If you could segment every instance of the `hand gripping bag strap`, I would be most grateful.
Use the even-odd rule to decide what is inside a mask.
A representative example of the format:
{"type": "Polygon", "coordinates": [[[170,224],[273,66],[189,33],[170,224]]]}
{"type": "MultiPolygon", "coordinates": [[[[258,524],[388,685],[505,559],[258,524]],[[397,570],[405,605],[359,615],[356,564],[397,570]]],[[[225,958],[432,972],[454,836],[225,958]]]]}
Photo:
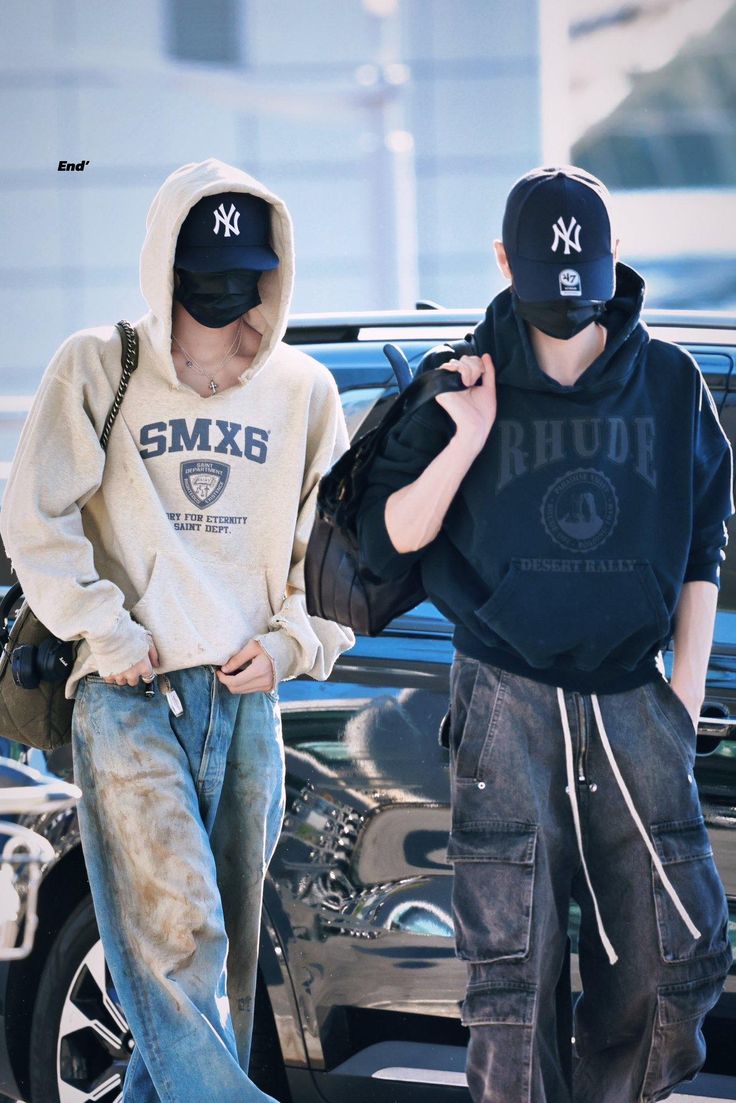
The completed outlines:
{"type": "Polygon", "coordinates": [[[392,418],[392,423],[405,416],[409,416],[417,409],[441,393],[449,391],[457,391],[466,389],[459,372],[449,371],[443,368],[439,368],[419,374],[406,389],[401,393],[388,416],[392,416],[395,408],[399,407],[397,415],[392,418]]]}
{"type": "Polygon", "coordinates": [[[325,517],[344,531],[353,529],[366,474],[385,437],[401,419],[411,416],[418,408],[435,398],[439,393],[466,389],[458,373],[439,368],[417,376],[407,388],[399,394],[379,424],[357,439],[320,481],[317,506],[318,516],[325,517]]]}
{"type": "MultiPolygon", "coordinates": [[[[66,699],[64,683],[41,682],[37,689],[31,690],[16,686],[12,676],[10,657],[15,647],[23,645],[38,645],[51,634],[33,613],[27,602],[23,601],[17,613],[11,631],[6,633],[6,622],[23,595],[20,584],[16,583],[10,588],[0,604],[0,631],[4,648],[0,657],[0,735],[39,749],[51,750],[70,741],[73,701],[66,699]]],[[[100,443],[106,452],[111,431],[118,414],[132,374],[138,366],[139,350],[137,333],[129,322],[122,320],[116,324],[122,342],[121,361],[122,373],[116,394],[100,435],[100,443]]]]}

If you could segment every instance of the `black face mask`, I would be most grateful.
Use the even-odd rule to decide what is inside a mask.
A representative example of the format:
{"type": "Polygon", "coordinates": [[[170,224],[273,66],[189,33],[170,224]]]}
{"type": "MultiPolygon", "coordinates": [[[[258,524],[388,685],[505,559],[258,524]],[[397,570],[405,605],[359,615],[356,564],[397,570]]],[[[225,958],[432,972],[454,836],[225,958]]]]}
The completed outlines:
{"type": "Polygon", "coordinates": [[[514,292],[514,307],[518,315],[530,325],[551,337],[562,340],[567,340],[575,336],[588,326],[603,317],[606,306],[605,302],[578,300],[574,303],[563,301],[528,303],[522,302],[514,292]]]}
{"type": "Polygon", "coordinates": [[[252,269],[236,269],[215,273],[201,273],[188,271],[184,269],[175,269],[180,281],[174,290],[174,298],[183,305],[196,321],[209,328],[222,328],[262,302],[257,287],[262,271],[252,269]]]}

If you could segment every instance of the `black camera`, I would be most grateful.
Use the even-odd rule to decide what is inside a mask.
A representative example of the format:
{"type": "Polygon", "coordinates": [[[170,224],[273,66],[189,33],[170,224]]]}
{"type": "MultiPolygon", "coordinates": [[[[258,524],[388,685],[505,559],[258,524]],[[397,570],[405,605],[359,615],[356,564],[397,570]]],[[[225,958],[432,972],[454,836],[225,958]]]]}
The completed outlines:
{"type": "Polygon", "coordinates": [[[14,647],[10,658],[13,681],[18,687],[31,690],[38,688],[41,681],[57,683],[69,677],[74,661],[75,644],[50,636],[37,646],[27,644],[14,647]]]}

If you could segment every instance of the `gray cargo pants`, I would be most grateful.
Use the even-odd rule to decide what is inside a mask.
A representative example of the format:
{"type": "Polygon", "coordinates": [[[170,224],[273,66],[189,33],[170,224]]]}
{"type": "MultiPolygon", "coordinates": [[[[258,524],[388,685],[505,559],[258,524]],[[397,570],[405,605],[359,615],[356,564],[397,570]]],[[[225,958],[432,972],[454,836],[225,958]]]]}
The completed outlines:
{"type": "Polygon", "coordinates": [[[626,692],[597,696],[559,690],[456,653],[451,670],[450,751],[453,823],[447,855],[454,865],[453,912],[458,955],[469,964],[463,1022],[470,1028],[467,1073],[473,1103],[644,1103],[665,1098],[676,1084],[695,1075],[704,1062],[703,1018],[718,998],[731,962],[725,894],[714,863],[694,780],[695,732],[686,709],[663,678],[626,692]],[[571,897],[581,906],[579,959],[583,990],[571,1014],[567,928],[571,897]]]}

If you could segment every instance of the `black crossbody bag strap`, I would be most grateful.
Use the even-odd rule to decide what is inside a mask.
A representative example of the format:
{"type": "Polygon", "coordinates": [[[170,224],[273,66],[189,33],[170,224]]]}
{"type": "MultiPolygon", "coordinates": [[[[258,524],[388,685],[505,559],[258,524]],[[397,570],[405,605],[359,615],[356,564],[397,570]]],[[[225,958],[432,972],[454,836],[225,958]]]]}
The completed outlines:
{"type": "Polygon", "coordinates": [[[139,354],[139,345],[137,331],[127,320],[122,320],[116,323],[116,328],[120,334],[122,342],[121,362],[122,372],[117,391],[100,436],[101,447],[106,451],[111,431],[120,409],[132,374],[138,366],[139,354]]]}

